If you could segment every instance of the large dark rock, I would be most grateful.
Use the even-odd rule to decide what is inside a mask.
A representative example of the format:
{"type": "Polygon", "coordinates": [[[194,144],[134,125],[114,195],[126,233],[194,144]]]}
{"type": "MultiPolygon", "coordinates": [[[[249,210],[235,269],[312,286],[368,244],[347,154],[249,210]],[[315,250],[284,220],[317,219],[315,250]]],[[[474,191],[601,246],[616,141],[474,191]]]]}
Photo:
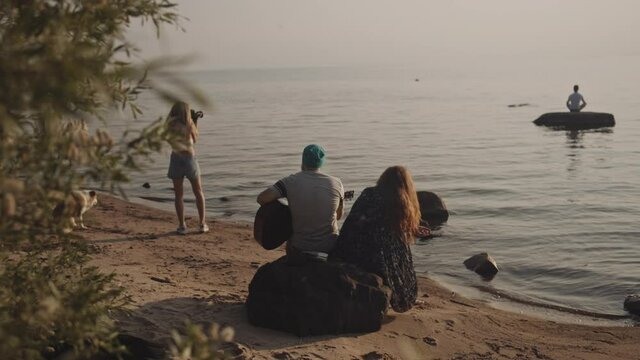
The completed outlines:
{"type": "Polygon", "coordinates": [[[379,276],[365,272],[350,264],[331,262],[309,262],[299,265],[287,264],[286,256],[260,267],[249,285],[249,293],[246,303],[249,322],[254,325],[293,333],[299,336],[365,332],[372,332],[380,329],[382,320],[389,306],[391,291],[383,282],[379,276]]]}
{"type": "Polygon", "coordinates": [[[435,193],[428,191],[418,191],[417,195],[420,206],[421,215],[422,219],[427,221],[431,227],[435,227],[440,225],[448,220],[449,213],[443,200],[435,193]]]}
{"type": "Polygon", "coordinates": [[[633,314],[638,315],[640,316],[640,295],[636,294],[635,295],[631,295],[627,296],[624,302],[624,308],[629,312],[633,314]]]}
{"type": "Polygon", "coordinates": [[[480,275],[484,278],[488,280],[492,279],[499,271],[497,264],[494,259],[487,254],[485,252],[474,255],[463,262],[466,268],[475,272],[480,275]]]}
{"type": "Polygon", "coordinates": [[[611,127],[615,126],[615,120],[613,115],[608,113],[588,112],[556,112],[552,113],[545,113],[533,122],[537,125],[566,129],[574,129],[578,130],[583,129],[590,129],[604,127],[611,127]]]}

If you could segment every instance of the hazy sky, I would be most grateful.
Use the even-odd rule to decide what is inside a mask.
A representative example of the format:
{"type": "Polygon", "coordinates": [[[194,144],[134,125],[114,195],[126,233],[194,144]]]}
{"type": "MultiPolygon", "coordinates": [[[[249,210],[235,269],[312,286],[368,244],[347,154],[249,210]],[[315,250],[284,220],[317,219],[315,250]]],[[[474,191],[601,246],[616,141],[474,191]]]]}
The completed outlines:
{"type": "Polygon", "coordinates": [[[520,63],[553,62],[571,63],[587,58],[608,58],[640,60],[640,1],[636,0],[339,0],[178,0],[180,13],[189,19],[184,21],[185,34],[172,27],[163,28],[161,40],[155,40],[152,29],[142,30],[136,27],[130,31],[131,39],[144,50],[143,55],[148,58],[158,55],[198,55],[194,66],[202,69],[219,68],[356,65],[369,64],[418,64],[434,66],[455,65],[469,67],[500,63],[516,66],[520,63]]]}

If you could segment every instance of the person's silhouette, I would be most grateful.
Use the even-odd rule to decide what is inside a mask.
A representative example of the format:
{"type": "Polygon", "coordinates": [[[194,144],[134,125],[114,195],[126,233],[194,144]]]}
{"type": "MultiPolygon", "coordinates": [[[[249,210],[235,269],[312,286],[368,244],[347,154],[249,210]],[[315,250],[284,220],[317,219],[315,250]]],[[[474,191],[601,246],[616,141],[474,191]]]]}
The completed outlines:
{"type": "Polygon", "coordinates": [[[569,96],[566,105],[570,112],[580,112],[587,104],[582,95],[578,92],[580,86],[576,85],[575,84],[573,88],[574,92],[570,95],[569,96]]]}

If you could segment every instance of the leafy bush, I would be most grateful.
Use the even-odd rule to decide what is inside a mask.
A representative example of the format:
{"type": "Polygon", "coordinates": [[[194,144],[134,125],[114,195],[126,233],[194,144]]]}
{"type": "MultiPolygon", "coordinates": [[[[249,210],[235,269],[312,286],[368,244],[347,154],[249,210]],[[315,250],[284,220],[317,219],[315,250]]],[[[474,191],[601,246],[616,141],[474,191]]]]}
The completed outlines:
{"type": "Polygon", "coordinates": [[[207,334],[201,326],[187,321],[184,330],[182,334],[174,330],[172,333],[172,343],[170,347],[172,356],[174,360],[211,360],[224,359],[229,358],[220,349],[224,343],[233,341],[234,332],[232,328],[228,327],[221,328],[216,324],[212,324],[207,334]]]}
{"type": "MultiPolygon", "coordinates": [[[[136,66],[130,60],[137,50],[126,39],[126,30],[133,21],[151,22],[159,32],[161,24],[176,25],[179,18],[170,0],[5,0],[0,3],[0,354],[6,359],[41,359],[62,356],[66,359],[90,358],[100,351],[119,353],[122,349],[115,340],[116,334],[108,316],[128,302],[121,289],[114,285],[112,276],[100,274],[97,269],[87,266],[87,247],[82,241],[63,231],[64,223],[53,220],[51,210],[72,191],[92,183],[111,190],[117,189],[149,154],[160,149],[167,137],[161,119],[136,132],[130,132],[116,139],[103,129],[89,132],[85,121],[107,124],[106,114],[115,109],[125,109],[134,118],[142,113],[135,100],[142,91],[151,90],[168,99],[174,94],[152,79],[170,76],[158,61],[136,66]]],[[[186,85],[180,91],[189,91],[192,97],[202,99],[186,85]]]]}
{"type": "Polygon", "coordinates": [[[2,307],[0,314],[0,351],[4,354],[11,354],[8,358],[23,359],[37,359],[56,355],[67,352],[71,358],[83,358],[96,353],[100,350],[113,353],[122,351],[114,341],[116,334],[108,315],[114,310],[120,309],[127,301],[120,288],[113,286],[111,275],[100,274],[95,268],[85,268],[78,266],[86,260],[75,256],[82,256],[80,252],[71,250],[63,250],[54,255],[39,257],[28,254],[15,261],[3,261],[3,265],[0,269],[0,303],[2,307]]]}

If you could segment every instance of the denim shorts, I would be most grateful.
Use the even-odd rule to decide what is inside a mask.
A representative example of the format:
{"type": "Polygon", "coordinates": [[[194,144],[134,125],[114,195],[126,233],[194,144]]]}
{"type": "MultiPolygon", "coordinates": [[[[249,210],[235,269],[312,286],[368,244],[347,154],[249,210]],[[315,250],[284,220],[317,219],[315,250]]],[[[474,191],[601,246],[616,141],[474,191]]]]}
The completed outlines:
{"type": "Polygon", "coordinates": [[[198,179],[200,172],[199,166],[197,160],[195,156],[190,154],[183,154],[172,152],[171,155],[169,168],[167,176],[171,179],[182,179],[185,177],[192,181],[198,179]]]}

